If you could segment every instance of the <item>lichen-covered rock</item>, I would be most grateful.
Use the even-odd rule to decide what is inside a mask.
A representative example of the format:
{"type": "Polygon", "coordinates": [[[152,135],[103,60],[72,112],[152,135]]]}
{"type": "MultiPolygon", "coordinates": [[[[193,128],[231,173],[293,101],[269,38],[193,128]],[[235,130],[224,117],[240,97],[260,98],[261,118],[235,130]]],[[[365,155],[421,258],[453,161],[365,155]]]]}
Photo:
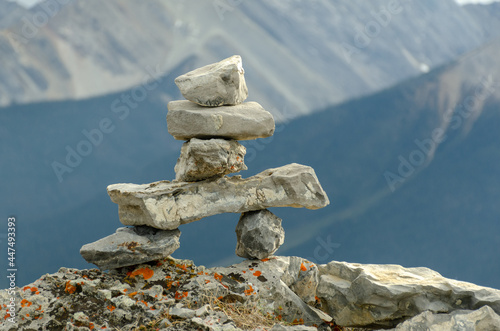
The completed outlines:
{"type": "Polygon", "coordinates": [[[313,169],[307,166],[296,164],[290,164],[282,167],[266,170],[256,175],[246,179],[236,176],[196,182],[179,182],[173,183],[164,181],[141,185],[131,184],[116,184],[108,186],[108,193],[112,201],[119,205],[119,219],[125,225],[145,225],[161,229],[175,229],[184,224],[199,220],[206,217],[223,213],[240,213],[253,210],[265,209],[269,207],[304,207],[310,209],[316,209],[324,207],[329,204],[328,198],[321,186],[313,169]]]}
{"type": "Polygon", "coordinates": [[[323,310],[330,314],[338,324],[345,326],[370,327],[394,327],[402,321],[426,311],[437,313],[447,313],[457,310],[476,310],[488,304],[495,312],[500,313],[500,290],[475,285],[470,283],[453,280],[445,278],[438,273],[427,268],[407,268],[397,265],[376,265],[341,262],[333,261],[325,265],[318,266],[320,278],[317,293],[323,304],[323,310]]]}
{"type": "Polygon", "coordinates": [[[131,228],[123,227],[117,229],[115,233],[92,243],[82,246],[80,253],[87,262],[92,263],[104,270],[139,264],[167,257],[180,247],[179,238],[181,233],[178,229],[172,230],[161,230],[146,226],[139,226],[131,228]]]}
{"type": "Polygon", "coordinates": [[[236,255],[244,258],[255,259],[263,259],[272,255],[284,242],[285,235],[283,227],[281,225],[282,220],[268,210],[251,211],[242,214],[236,227],[237,242],[236,251],[236,255]]]}
{"type": "Polygon", "coordinates": [[[189,101],[182,100],[168,102],[167,125],[168,131],[176,140],[188,140],[192,138],[208,139],[213,138],[219,138],[239,140],[249,140],[268,137],[273,135],[275,128],[275,124],[273,116],[260,105],[255,102],[247,102],[234,106],[223,106],[215,108],[209,108],[203,107],[189,101]]]}
{"type": "MultiPolygon", "coordinates": [[[[320,326],[323,322],[317,313],[291,289],[295,285],[295,289],[299,289],[306,293],[305,287],[312,289],[305,297],[314,297],[314,293],[317,283],[305,286],[300,281],[303,274],[308,274],[311,269],[317,269],[315,264],[299,257],[286,257],[274,256],[260,260],[249,260],[227,267],[217,267],[208,269],[183,287],[190,293],[197,292],[200,283],[204,284],[203,291],[197,295],[207,295],[207,293],[215,293],[224,301],[245,303],[250,301],[255,303],[263,313],[280,320],[302,324],[320,326]]],[[[311,283],[318,279],[310,278],[311,283]]]]}
{"type": "Polygon", "coordinates": [[[247,170],[244,160],[244,156],[246,152],[246,148],[234,140],[215,139],[203,140],[194,138],[182,145],[180,156],[175,167],[176,180],[189,182],[192,181],[198,181],[217,176],[219,177],[231,173],[236,173],[242,170],[247,170]]]}
{"type": "Polygon", "coordinates": [[[480,331],[500,331],[500,316],[493,311],[489,306],[484,306],[477,310],[460,310],[454,311],[448,314],[438,313],[434,313],[430,311],[426,311],[400,324],[391,331],[418,331],[423,330],[436,331],[447,330],[480,331]]]}
{"type": "MultiPolygon", "coordinates": [[[[286,285],[295,282],[302,272],[301,265],[310,268],[314,265],[298,257],[274,257],[260,261],[248,261],[231,266],[207,269],[193,265],[192,261],[168,258],[137,266],[114,269],[109,272],[103,272],[97,269],[85,270],[62,268],[56,273],[45,275],[31,284],[15,290],[16,314],[14,323],[9,322],[11,317],[4,303],[10,300],[11,294],[6,290],[0,290],[0,330],[117,330],[129,331],[141,329],[162,330],[238,330],[249,329],[240,323],[230,311],[243,311],[259,315],[268,325],[279,324],[281,320],[298,324],[321,325],[323,321],[286,285]]],[[[254,329],[269,330],[269,326],[264,327],[253,323],[254,329]]],[[[287,327],[283,330],[302,330],[299,328],[287,327]]]]}
{"type": "Polygon", "coordinates": [[[200,105],[212,107],[226,105],[235,105],[240,104],[248,97],[248,91],[245,80],[241,57],[239,55],[235,55],[219,62],[196,69],[180,76],[175,79],[175,83],[178,87],[185,98],[200,105]]]}

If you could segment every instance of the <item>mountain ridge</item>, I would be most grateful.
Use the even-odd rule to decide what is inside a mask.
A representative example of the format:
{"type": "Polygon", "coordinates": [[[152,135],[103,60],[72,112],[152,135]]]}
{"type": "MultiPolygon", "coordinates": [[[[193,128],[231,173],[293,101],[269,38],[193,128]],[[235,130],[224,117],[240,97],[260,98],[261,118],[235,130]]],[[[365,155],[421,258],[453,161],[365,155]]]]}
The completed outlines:
{"type": "Polygon", "coordinates": [[[384,88],[446,62],[495,36],[493,30],[485,30],[478,22],[495,20],[489,14],[478,11],[473,14],[449,0],[437,3],[404,1],[390,12],[385,2],[378,0],[362,6],[354,2],[345,3],[322,0],[312,6],[296,3],[292,6],[282,4],[278,1],[245,3],[237,2],[217,11],[217,6],[200,1],[191,6],[153,1],[146,5],[133,2],[109,1],[104,4],[91,1],[77,1],[55,7],[43,2],[30,9],[24,20],[0,32],[1,55],[9,65],[0,69],[0,105],[47,100],[81,98],[126,90],[142,82],[144,75],[149,75],[147,67],[159,68],[162,73],[173,71],[189,56],[194,60],[191,69],[239,53],[243,56],[252,100],[259,100],[267,108],[279,108],[286,100],[290,105],[289,116],[300,116],[333,103],[337,103],[384,88]],[[48,19],[41,24],[29,23],[37,15],[48,19]],[[347,43],[354,54],[347,58],[345,50],[347,43]],[[459,32],[461,39],[447,37],[459,32]],[[374,29],[373,35],[367,32],[370,27],[374,29]],[[430,46],[425,48],[424,39],[430,46]]]}

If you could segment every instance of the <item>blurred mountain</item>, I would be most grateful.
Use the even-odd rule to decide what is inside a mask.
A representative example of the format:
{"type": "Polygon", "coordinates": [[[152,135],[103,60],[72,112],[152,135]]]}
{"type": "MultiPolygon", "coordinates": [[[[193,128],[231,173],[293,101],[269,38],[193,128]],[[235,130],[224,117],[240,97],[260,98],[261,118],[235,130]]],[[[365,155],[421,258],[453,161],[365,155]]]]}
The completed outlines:
{"type": "Polygon", "coordinates": [[[29,12],[22,6],[15,2],[7,0],[0,0],[0,29],[4,29],[7,28],[13,24],[22,20],[22,17],[29,12]]]}
{"type": "MultiPolygon", "coordinates": [[[[313,2],[297,1],[237,1],[215,0],[166,1],[154,0],[143,2],[128,0],[76,0],[63,5],[56,1],[45,1],[32,8],[15,24],[0,32],[0,105],[85,98],[113,93],[146,83],[150,77],[158,77],[179,70],[183,72],[239,53],[243,58],[251,99],[259,102],[277,115],[289,118],[379,90],[443,64],[479,46],[500,33],[498,29],[490,30],[482,24],[493,17],[487,11],[471,13],[451,0],[435,1],[431,0],[391,2],[380,0],[368,1],[318,0],[313,2]],[[282,115],[284,104],[288,104],[287,113],[282,115]]],[[[166,98],[179,98],[178,92],[174,92],[166,98]]]]}
{"type": "MultiPolygon", "coordinates": [[[[428,73],[367,97],[356,99],[294,120],[278,123],[274,137],[247,142],[246,171],[241,174],[248,177],[265,169],[295,162],[313,166],[332,203],[329,207],[315,211],[287,208],[272,210],[282,219],[286,232],[285,244],[277,253],[305,256],[320,264],[334,259],[366,263],[395,263],[407,266],[428,266],[446,276],[498,288],[500,233],[498,220],[500,192],[500,64],[498,60],[500,41],[496,40],[428,73]]],[[[107,185],[120,182],[143,183],[174,178],[174,167],[182,142],[176,141],[167,133],[165,118],[167,112],[164,96],[177,90],[172,80],[181,72],[175,72],[151,81],[147,97],[130,105],[126,104],[137,89],[79,101],[65,101],[9,106],[0,111],[0,136],[1,214],[17,216],[17,256],[20,270],[18,284],[24,284],[47,272],[55,272],[60,266],[84,268],[91,267],[77,254],[81,246],[110,234],[120,225],[116,205],[110,201],[105,189],[107,185]],[[70,170],[60,172],[53,162],[65,165],[70,170]],[[101,130],[102,123],[108,123],[106,133],[101,130]]],[[[235,235],[234,231],[239,215],[226,214],[181,226],[181,247],[173,256],[192,259],[199,264],[228,264],[234,262],[235,235]]],[[[178,66],[184,70],[188,61],[178,66]]]]}
{"type": "Polygon", "coordinates": [[[469,4],[462,7],[469,13],[469,14],[473,19],[481,23],[485,30],[486,37],[493,37],[498,36],[497,32],[500,28],[500,2],[493,2],[489,4],[469,4]]]}
{"type": "Polygon", "coordinates": [[[316,212],[280,210],[273,211],[283,218],[287,237],[278,254],[294,255],[300,252],[316,262],[324,263],[331,259],[365,263],[398,263],[408,266],[425,266],[434,268],[448,277],[475,282],[500,289],[500,224],[498,220],[500,213],[500,167],[500,64],[498,60],[500,41],[498,40],[449,64],[379,93],[327,109],[284,125],[271,144],[258,154],[250,168],[257,171],[270,165],[292,162],[305,162],[315,168],[318,177],[332,200],[332,206],[316,212]]]}

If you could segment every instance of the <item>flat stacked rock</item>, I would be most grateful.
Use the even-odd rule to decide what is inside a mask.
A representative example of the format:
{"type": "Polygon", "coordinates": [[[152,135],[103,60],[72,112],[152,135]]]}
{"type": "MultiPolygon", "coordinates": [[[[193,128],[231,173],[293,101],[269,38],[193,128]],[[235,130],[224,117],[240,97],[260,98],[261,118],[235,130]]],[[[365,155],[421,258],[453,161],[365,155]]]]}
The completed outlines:
{"type": "Polygon", "coordinates": [[[244,102],[248,95],[241,58],[237,54],[220,62],[200,68],[178,77],[175,81],[185,99],[168,103],[167,125],[169,133],[176,139],[185,141],[175,168],[176,177],[174,181],[160,181],[149,184],[116,184],[108,186],[107,190],[112,201],[118,204],[120,223],[133,227],[119,229],[112,235],[82,247],[81,254],[88,262],[93,263],[103,269],[110,269],[139,264],[168,256],[179,247],[180,225],[200,220],[206,217],[224,213],[243,213],[236,227],[237,239],[236,255],[250,259],[263,259],[272,255],[284,243],[284,231],[281,225],[282,220],[266,209],[270,207],[289,207],[315,209],[327,206],[329,201],[312,168],[295,163],[273,169],[269,169],[245,179],[238,175],[230,177],[226,175],[248,169],[243,161],[247,150],[238,141],[269,137],[273,135],[275,127],[273,116],[256,102],[244,102]]]}

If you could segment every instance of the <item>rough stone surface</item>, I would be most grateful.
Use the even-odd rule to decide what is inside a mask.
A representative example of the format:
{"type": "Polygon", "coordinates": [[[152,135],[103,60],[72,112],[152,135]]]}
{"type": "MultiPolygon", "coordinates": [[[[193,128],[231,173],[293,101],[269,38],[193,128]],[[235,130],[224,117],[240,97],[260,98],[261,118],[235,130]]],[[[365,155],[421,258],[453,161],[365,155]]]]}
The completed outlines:
{"type": "Polygon", "coordinates": [[[469,310],[458,310],[448,314],[438,314],[428,311],[426,311],[400,324],[391,331],[441,331],[445,330],[476,331],[500,331],[500,316],[493,311],[489,306],[483,306],[482,308],[473,311],[469,310]]]}
{"type": "Polygon", "coordinates": [[[402,321],[425,311],[436,313],[447,313],[457,310],[476,310],[488,304],[496,313],[500,313],[500,290],[478,286],[473,284],[444,278],[438,273],[427,268],[406,268],[396,265],[366,265],[333,261],[325,265],[319,265],[320,280],[317,290],[317,295],[323,303],[323,310],[333,317],[336,323],[345,326],[374,327],[393,327],[402,321]]]}
{"type": "Polygon", "coordinates": [[[272,325],[275,330],[310,330],[314,325],[320,330],[338,330],[339,320],[350,315],[339,306],[335,312],[330,311],[332,300],[344,301],[346,309],[352,310],[356,301],[358,320],[380,318],[376,324],[392,324],[396,331],[439,331],[443,330],[480,331],[499,331],[498,290],[447,279],[426,268],[406,269],[400,266],[352,265],[336,262],[318,266],[302,258],[273,256],[262,260],[248,260],[226,267],[205,268],[193,265],[192,261],[167,258],[140,265],[121,268],[105,272],[97,269],[83,270],[61,268],[57,273],[45,275],[29,285],[12,290],[0,290],[0,330],[118,330],[129,331],[141,329],[180,330],[248,330],[248,325],[242,325],[231,312],[237,310],[266,316],[271,325],[251,325],[254,330],[270,330],[272,325]],[[12,312],[8,306],[11,297],[15,297],[16,307],[12,312]],[[282,322],[298,324],[294,326],[278,326],[282,322]],[[393,314],[396,304],[401,311],[393,314]],[[449,309],[435,309],[447,305],[449,309]],[[435,299],[439,292],[439,303],[435,299]]]}
{"type": "MultiPolygon", "coordinates": [[[[21,330],[118,330],[129,331],[141,329],[154,330],[236,330],[249,329],[235,322],[234,316],[228,315],[231,309],[220,310],[221,305],[229,305],[243,311],[266,315],[273,324],[291,323],[322,326],[322,319],[291,290],[291,286],[298,281],[304,269],[317,268],[314,264],[298,257],[273,257],[265,260],[247,261],[227,267],[207,268],[194,266],[192,261],[167,258],[142,265],[120,268],[106,273],[97,269],[85,270],[62,268],[56,273],[45,275],[29,285],[15,289],[16,309],[15,323],[10,323],[9,307],[0,304],[0,329],[8,331],[21,330]],[[110,292],[111,296],[103,296],[102,291],[110,292]]],[[[310,330],[302,325],[277,327],[276,330],[310,330]]],[[[9,302],[11,295],[7,290],[0,290],[0,303],[9,302]]],[[[252,325],[255,330],[270,330],[271,326],[252,325]]],[[[328,330],[324,324],[322,330],[328,330]]]]}
{"type": "Polygon", "coordinates": [[[236,228],[237,242],[236,251],[236,255],[244,258],[255,259],[263,259],[272,255],[284,242],[285,235],[283,227],[281,225],[282,220],[268,210],[260,210],[247,212],[242,214],[236,228]]]}
{"type": "Polygon", "coordinates": [[[166,257],[171,254],[180,247],[179,241],[180,231],[176,229],[167,231],[153,228],[146,226],[139,226],[132,228],[123,227],[117,229],[115,233],[92,243],[82,246],[80,253],[88,263],[92,263],[104,270],[139,264],[150,261],[166,257]]]}
{"type": "Polygon", "coordinates": [[[196,313],[195,311],[190,309],[174,307],[169,310],[169,314],[174,317],[187,319],[195,317],[196,313]]]}
{"type": "Polygon", "coordinates": [[[174,183],[163,181],[143,185],[129,184],[116,184],[108,186],[107,190],[111,200],[119,205],[119,219],[125,225],[146,225],[161,229],[177,229],[179,225],[196,221],[202,218],[223,213],[240,213],[253,210],[265,209],[269,207],[304,207],[310,209],[316,209],[324,207],[329,204],[328,198],[321,186],[312,167],[293,163],[282,167],[267,170],[246,179],[236,176],[190,183],[182,182],[174,183]]]}
{"type": "Polygon", "coordinates": [[[175,167],[176,180],[181,181],[198,181],[217,176],[222,176],[230,173],[234,173],[248,169],[244,163],[244,156],[246,152],[246,148],[234,140],[215,139],[203,140],[194,138],[183,144],[180,156],[175,167]]]}
{"type": "Polygon", "coordinates": [[[210,139],[211,138],[221,138],[239,140],[249,140],[268,137],[273,135],[275,127],[274,119],[272,115],[256,102],[248,102],[233,106],[225,106],[214,108],[203,107],[189,101],[182,100],[168,102],[167,125],[168,131],[176,140],[188,140],[192,138],[210,139]]]}
{"type": "Polygon", "coordinates": [[[180,76],[175,79],[176,84],[185,98],[200,105],[212,107],[226,105],[235,105],[240,104],[248,97],[248,91],[245,80],[241,57],[238,54],[216,63],[199,68],[180,76]]]}

